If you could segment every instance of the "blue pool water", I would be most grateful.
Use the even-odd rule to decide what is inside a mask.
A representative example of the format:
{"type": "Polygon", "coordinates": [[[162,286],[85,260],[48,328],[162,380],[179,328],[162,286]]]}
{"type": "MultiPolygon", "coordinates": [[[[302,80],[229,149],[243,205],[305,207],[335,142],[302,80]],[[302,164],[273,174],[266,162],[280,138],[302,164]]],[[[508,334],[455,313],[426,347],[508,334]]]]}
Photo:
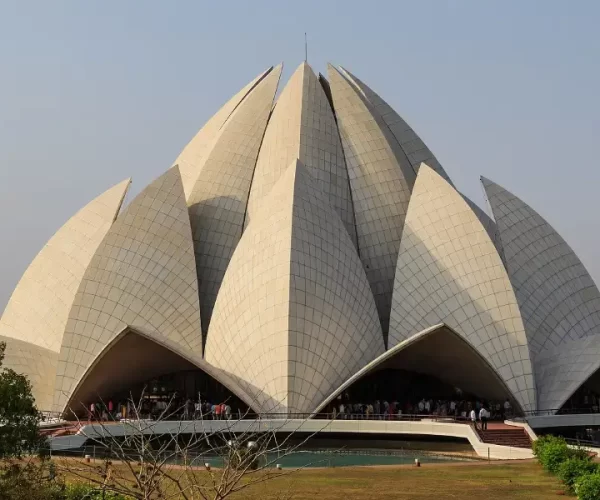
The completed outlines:
{"type": "MultiPolygon", "coordinates": [[[[284,468],[313,467],[334,467],[380,465],[399,465],[414,464],[417,457],[422,464],[458,461],[470,461],[470,458],[459,458],[433,454],[431,452],[415,451],[353,450],[345,450],[341,452],[331,451],[301,451],[279,458],[275,455],[271,455],[266,459],[274,465],[279,464],[284,468]]],[[[207,456],[196,462],[200,463],[207,462],[216,467],[220,467],[223,463],[221,458],[207,456]]]]}

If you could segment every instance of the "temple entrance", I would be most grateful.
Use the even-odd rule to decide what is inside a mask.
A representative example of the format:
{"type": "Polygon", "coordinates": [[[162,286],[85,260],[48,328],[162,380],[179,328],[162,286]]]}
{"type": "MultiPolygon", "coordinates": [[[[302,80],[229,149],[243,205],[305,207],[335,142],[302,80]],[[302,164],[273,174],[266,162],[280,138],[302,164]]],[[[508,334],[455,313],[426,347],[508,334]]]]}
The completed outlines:
{"type": "Polygon", "coordinates": [[[387,368],[369,374],[352,385],[328,406],[328,412],[340,413],[340,405],[344,408],[343,413],[354,418],[403,419],[418,415],[429,415],[437,417],[450,417],[467,420],[471,409],[478,411],[482,406],[490,411],[491,419],[505,419],[505,399],[489,399],[461,389],[443,381],[432,375],[397,369],[387,368]]]}
{"type": "Polygon", "coordinates": [[[485,359],[461,337],[446,326],[442,325],[388,351],[355,376],[331,398],[322,410],[339,414],[341,409],[353,418],[370,418],[376,414],[381,418],[403,418],[409,415],[422,415],[449,416],[467,419],[472,408],[478,412],[483,405],[493,417],[498,419],[522,414],[520,407],[504,383],[485,359]]]}
{"type": "Polygon", "coordinates": [[[224,386],[201,370],[197,369],[164,374],[142,382],[130,388],[114,392],[105,399],[96,402],[96,418],[103,418],[102,412],[106,411],[105,419],[118,416],[124,419],[132,414],[131,400],[139,407],[135,409],[141,418],[149,418],[165,420],[188,420],[200,418],[209,419],[223,418],[236,419],[241,418],[248,413],[248,406],[224,386]],[[216,405],[223,406],[217,410],[216,405]]]}
{"type": "Polygon", "coordinates": [[[584,382],[562,406],[556,414],[590,413],[600,413],[600,370],[597,370],[584,382]]]}
{"type": "Polygon", "coordinates": [[[449,399],[459,394],[456,388],[443,382],[431,375],[416,373],[404,370],[384,369],[367,375],[351,387],[348,391],[352,399],[363,400],[397,400],[418,401],[425,395],[434,399],[449,399]]]}
{"type": "Polygon", "coordinates": [[[235,394],[207,373],[169,349],[141,335],[128,331],[109,347],[89,370],[72,396],[65,414],[65,418],[89,418],[93,404],[93,419],[127,418],[137,411],[140,417],[156,417],[164,413],[162,418],[171,419],[191,418],[209,414],[213,406],[223,404],[233,419],[248,412],[248,406],[235,394]],[[163,411],[168,405],[168,412],[163,411]]]}

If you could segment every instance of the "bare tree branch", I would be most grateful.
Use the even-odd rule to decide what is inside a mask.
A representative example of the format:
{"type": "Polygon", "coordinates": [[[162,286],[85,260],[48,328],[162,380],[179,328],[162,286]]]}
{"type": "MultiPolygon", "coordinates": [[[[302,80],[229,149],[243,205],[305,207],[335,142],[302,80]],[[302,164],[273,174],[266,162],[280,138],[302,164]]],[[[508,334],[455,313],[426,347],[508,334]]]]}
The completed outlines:
{"type": "MultiPolygon", "coordinates": [[[[176,404],[173,396],[153,420],[143,418],[142,406],[145,398],[145,390],[136,402],[132,395],[126,404],[130,407],[128,418],[117,423],[111,414],[108,421],[81,422],[78,416],[73,412],[80,431],[101,455],[101,464],[74,459],[63,459],[58,462],[63,471],[83,481],[87,481],[101,489],[143,500],[154,498],[194,500],[223,500],[234,494],[260,484],[289,476],[314,464],[310,463],[283,470],[277,466],[282,460],[303,448],[310,439],[330,425],[330,420],[325,420],[322,427],[312,432],[305,432],[302,428],[307,420],[273,419],[249,418],[251,414],[247,412],[235,419],[215,419],[210,412],[195,414],[192,421],[178,419],[180,414],[189,415],[189,409],[176,404]],[[216,465],[205,466],[204,462],[214,461],[216,465]]],[[[292,492],[279,492],[278,498],[289,498],[292,492]]]]}

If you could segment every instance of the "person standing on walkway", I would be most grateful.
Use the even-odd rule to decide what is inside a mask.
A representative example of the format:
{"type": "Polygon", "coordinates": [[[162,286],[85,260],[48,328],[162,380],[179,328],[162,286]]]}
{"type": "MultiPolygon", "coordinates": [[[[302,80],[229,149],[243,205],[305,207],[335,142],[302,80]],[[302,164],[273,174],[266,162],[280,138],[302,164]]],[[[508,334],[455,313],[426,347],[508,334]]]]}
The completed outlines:
{"type": "Polygon", "coordinates": [[[475,409],[471,409],[469,417],[475,429],[477,429],[477,417],[475,409]]]}
{"type": "Polygon", "coordinates": [[[479,418],[481,425],[481,430],[487,430],[487,423],[488,419],[487,412],[485,408],[485,406],[482,406],[479,413],[479,418]]]}
{"type": "Polygon", "coordinates": [[[508,397],[504,403],[504,412],[503,419],[505,418],[509,418],[512,416],[511,413],[511,405],[509,400],[508,397]]]}

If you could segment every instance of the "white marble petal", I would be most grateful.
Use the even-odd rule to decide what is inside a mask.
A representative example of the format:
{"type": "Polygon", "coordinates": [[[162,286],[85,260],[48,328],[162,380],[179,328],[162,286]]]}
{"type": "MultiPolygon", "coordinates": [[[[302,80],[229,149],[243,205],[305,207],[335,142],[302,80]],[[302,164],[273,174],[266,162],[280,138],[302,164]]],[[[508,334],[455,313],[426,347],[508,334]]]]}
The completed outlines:
{"type": "Polygon", "coordinates": [[[306,168],[296,160],[280,178],[246,230],[234,254],[217,299],[206,345],[206,361],[237,378],[245,392],[254,396],[253,407],[261,411],[286,413],[311,412],[338,385],[384,350],[382,335],[372,294],[354,246],[342,222],[306,168]]]}

